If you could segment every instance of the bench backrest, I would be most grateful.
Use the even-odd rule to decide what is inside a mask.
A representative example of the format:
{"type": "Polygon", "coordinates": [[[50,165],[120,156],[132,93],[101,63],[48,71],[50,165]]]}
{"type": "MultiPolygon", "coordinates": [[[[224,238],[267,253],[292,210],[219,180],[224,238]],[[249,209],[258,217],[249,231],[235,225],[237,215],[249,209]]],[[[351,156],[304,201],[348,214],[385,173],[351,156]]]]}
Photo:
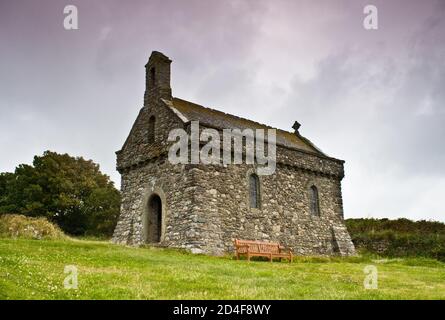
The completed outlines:
{"type": "Polygon", "coordinates": [[[279,253],[279,249],[280,247],[279,243],[269,242],[254,241],[235,239],[235,246],[239,249],[237,249],[239,253],[246,253],[247,251],[247,247],[249,248],[249,252],[256,253],[279,253]],[[238,247],[238,246],[242,246],[243,247],[238,247]]]}

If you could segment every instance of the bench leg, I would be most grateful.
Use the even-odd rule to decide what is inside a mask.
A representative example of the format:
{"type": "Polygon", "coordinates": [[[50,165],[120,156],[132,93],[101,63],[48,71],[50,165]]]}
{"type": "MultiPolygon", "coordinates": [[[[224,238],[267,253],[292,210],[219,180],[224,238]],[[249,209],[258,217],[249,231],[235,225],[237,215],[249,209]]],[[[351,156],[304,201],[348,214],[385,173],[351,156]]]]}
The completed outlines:
{"type": "Polygon", "coordinates": [[[236,259],[239,260],[239,252],[236,252],[236,259]]]}
{"type": "Polygon", "coordinates": [[[290,263],[294,262],[293,261],[293,255],[294,254],[290,253],[290,263]]]}
{"type": "Polygon", "coordinates": [[[248,252],[247,257],[247,259],[250,263],[250,254],[248,252]]]}
{"type": "Polygon", "coordinates": [[[273,262],[272,254],[270,254],[270,262],[273,262]]]}

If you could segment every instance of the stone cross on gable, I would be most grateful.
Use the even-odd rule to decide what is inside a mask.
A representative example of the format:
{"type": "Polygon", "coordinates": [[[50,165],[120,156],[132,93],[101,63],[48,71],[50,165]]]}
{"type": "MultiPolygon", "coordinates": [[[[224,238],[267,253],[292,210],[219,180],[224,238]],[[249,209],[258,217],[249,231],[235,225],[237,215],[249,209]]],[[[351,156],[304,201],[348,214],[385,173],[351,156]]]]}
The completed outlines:
{"type": "Polygon", "coordinates": [[[298,131],[301,125],[298,121],[295,121],[292,127],[295,131],[295,133],[298,133],[298,131]]]}

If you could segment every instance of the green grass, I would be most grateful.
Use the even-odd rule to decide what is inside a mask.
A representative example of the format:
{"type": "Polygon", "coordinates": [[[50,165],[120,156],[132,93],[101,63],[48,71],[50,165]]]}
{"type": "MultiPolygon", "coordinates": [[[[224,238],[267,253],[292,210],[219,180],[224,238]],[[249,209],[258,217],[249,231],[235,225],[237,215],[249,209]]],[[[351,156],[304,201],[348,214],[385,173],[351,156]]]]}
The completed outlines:
{"type": "Polygon", "coordinates": [[[336,258],[299,258],[291,264],[285,262],[237,261],[229,257],[212,257],[190,254],[175,250],[151,248],[133,248],[113,245],[106,242],[82,240],[46,240],[0,239],[0,299],[445,299],[445,264],[434,260],[414,258],[404,259],[382,259],[370,257],[336,258]],[[364,266],[375,265],[379,272],[378,290],[367,290],[363,288],[364,266]],[[78,269],[79,289],[63,289],[64,265],[75,265],[78,269]]]}

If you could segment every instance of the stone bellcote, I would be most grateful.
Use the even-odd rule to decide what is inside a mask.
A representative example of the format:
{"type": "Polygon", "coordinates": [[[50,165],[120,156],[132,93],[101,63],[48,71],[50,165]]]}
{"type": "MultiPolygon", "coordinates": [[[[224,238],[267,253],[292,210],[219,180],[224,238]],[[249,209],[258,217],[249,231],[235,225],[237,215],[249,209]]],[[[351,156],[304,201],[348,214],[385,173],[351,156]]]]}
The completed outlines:
{"type": "Polygon", "coordinates": [[[153,103],[162,98],[164,99],[171,100],[172,98],[170,82],[170,65],[172,61],[166,56],[160,52],[154,50],[151,54],[147,64],[145,65],[146,71],[146,87],[144,97],[144,106],[148,106],[149,104],[153,103]]]}

